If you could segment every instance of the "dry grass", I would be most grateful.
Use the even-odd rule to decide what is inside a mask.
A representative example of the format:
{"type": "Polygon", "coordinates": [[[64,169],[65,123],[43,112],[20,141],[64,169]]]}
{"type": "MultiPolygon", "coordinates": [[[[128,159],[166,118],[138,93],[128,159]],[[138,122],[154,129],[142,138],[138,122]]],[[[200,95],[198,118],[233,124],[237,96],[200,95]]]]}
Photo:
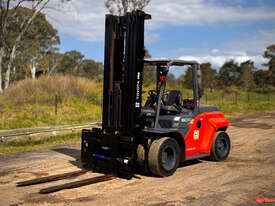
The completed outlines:
{"type": "MultiPolygon", "coordinates": [[[[52,77],[44,76],[36,80],[28,79],[17,82],[8,89],[4,95],[0,96],[0,129],[31,127],[70,124],[89,123],[87,122],[101,121],[102,87],[102,83],[97,83],[88,79],[71,76],[56,75],[52,77]],[[57,104],[57,114],[56,111],[56,102],[57,104]]],[[[250,113],[275,109],[275,93],[271,91],[270,93],[258,92],[252,92],[248,93],[241,91],[229,91],[225,93],[222,91],[204,93],[201,103],[216,105],[220,107],[225,114],[240,113],[250,113]]],[[[193,96],[191,90],[179,88],[169,88],[172,89],[182,89],[183,97],[185,98],[193,96]]],[[[148,95],[145,91],[143,96],[144,104],[148,95]]],[[[142,88],[147,91],[154,88],[154,86],[142,88]]]]}
{"type": "Polygon", "coordinates": [[[52,101],[57,95],[62,100],[66,100],[72,97],[78,98],[82,100],[92,100],[99,104],[101,99],[98,97],[99,89],[96,83],[87,79],[71,76],[57,75],[53,77],[44,76],[38,79],[27,79],[20,81],[9,87],[5,94],[1,99],[5,101],[11,101],[15,104],[36,103],[43,103],[52,101]]]}
{"type": "Polygon", "coordinates": [[[31,127],[65,124],[70,124],[83,123],[101,120],[101,104],[102,90],[100,85],[88,79],[71,76],[66,76],[59,75],[51,77],[44,76],[36,80],[29,79],[23,80],[11,85],[4,95],[0,96],[0,129],[31,127]],[[57,105],[57,115],[56,112],[56,103],[57,105]]]}

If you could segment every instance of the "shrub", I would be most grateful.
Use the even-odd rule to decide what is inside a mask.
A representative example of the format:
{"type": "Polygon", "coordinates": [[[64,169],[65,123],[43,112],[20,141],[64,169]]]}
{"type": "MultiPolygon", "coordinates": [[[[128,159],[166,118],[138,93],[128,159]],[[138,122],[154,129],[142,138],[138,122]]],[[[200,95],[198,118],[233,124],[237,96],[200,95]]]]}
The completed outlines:
{"type": "Polygon", "coordinates": [[[29,103],[27,104],[42,103],[48,103],[54,101],[57,95],[60,100],[66,100],[73,97],[76,97],[82,100],[92,101],[96,104],[100,104],[101,100],[101,96],[100,89],[95,82],[84,78],[77,77],[71,76],[57,75],[52,77],[46,76],[36,79],[27,79],[17,82],[9,87],[1,98],[4,101],[9,101],[15,104],[22,104],[29,103]]]}

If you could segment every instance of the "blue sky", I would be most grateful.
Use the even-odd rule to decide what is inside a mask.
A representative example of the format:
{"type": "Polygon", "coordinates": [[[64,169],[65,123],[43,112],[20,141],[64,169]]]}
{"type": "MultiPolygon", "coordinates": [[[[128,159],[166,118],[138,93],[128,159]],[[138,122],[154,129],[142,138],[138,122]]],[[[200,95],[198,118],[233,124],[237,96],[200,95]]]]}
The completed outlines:
{"type": "MultiPolygon", "coordinates": [[[[251,60],[255,62],[255,65],[261,68],[265,60],[262,56],[264,50],[268,45],[275,44],[275,0],[169,0],[151,0],[150,5],[144,10],[152,15],[152,20],[146,22],[145,43],[151,55],[156,58],[165,57],[197,60],[201,63],[210,61],[214,68],[218,69],[225,61],[232,59],[240,63],[244,61],[251,60]]],[[[60,5],[60,11],[50,10],[45,10],[49,21],[58,29],[61,40],[60,51],[65,52],[69,50],[77,50],[84,54],[86,58],[90,58],[102,62],[104,57],[104,15],[108,12],[104,7],[104,0],[72,0],[71,3],[60,5]]],[[[51,4],[56,4],[57,0],[52,0],[51,4]]]]}

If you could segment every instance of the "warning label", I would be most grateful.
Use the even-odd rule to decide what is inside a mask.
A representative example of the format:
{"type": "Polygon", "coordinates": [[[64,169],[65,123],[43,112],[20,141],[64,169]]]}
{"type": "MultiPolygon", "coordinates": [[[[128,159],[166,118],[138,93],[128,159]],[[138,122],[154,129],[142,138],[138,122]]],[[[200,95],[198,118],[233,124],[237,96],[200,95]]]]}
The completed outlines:
{"type": "Polygon", "coordinates": [[[193,135],[194,140],[198,140],[199,138],[199,130],[195,130],[194,133],[194,137],[193,135]]]}

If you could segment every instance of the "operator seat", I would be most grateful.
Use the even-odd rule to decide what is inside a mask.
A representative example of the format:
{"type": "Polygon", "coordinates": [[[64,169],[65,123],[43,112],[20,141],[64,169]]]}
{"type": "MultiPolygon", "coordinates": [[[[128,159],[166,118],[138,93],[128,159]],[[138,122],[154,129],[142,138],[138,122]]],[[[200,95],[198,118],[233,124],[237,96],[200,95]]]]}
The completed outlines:
{"type": "Polygon", "coordinates": [[[160,110],[160,114],[163,115],[171,115],[178,114],[181,112],[182,106],[182,92],[178,90],[170,90],[166,92],[166,96],[167,95],[163,102],[163,105],[161,105],[160,110]]]}
{"type": "MultiPolygon", "coordinates": [[[[164,103],[160,105],[160,115],[172,115],[179,114],[182,110],[182,92],[178,90],[170,90],[165,93],[166,97],[162,99],[162,103],[164,103]]],[[[141,113],[146,115],[148,117],[155,117],[156,113],[156,109],[154,106],[154,105],[157,101],[157,96],[152,94],[151,95],[147,100],[144,106],[141,110],[141,113]]]]}
{"type": "Polygon", "coordinates": [[[166,93],[168,93],[167,96],[167,98],[165,102],[165,105],[176,105],[180,106],[182,103],[182,92],[178,90],[170,90],[166,93]]]}

